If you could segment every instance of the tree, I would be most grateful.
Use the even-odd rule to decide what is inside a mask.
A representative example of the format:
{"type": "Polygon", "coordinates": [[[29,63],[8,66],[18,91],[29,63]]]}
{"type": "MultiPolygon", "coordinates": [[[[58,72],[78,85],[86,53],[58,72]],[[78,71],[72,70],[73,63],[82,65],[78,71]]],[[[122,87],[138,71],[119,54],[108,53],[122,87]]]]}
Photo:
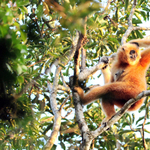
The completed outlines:
{"type": "MultiPolygon", "coordinates": [[[[113,1],[108,0],[106,5],[103,1],[71,0],[62,0],[64,1],[52,0],[39,1],[33,0],[11,0],[0,1],[0,44],[1,48],[0,55],[0,122],[0,149],[55,149],[59,145],[63,149],[95,149],[93,148],[102,149],[148,149],[150,145],[149,143],[150,139],[145,134],[150,132],[146,127],[149,123],[149,90],[146,94],[138,96],[147,96],[144,105],[139,109],[140,117],[136,117],[135,113],[131,114],[125,112],[131,103],[126,105],[123,111],[117,113],[115,117],[108,122],[106,127],[100,125],[104,117],[99,100],[84,107],[84,112],[77,93],[72,90],[74,85],[79,85],[86,90],[89,90],[86,86],[96,71],[99,79],[101,74],[98,70],[106,64],[98,63],[101,56],[109,56],[115,53],[120,44],[132,39],[141,38],[146,36],[145,30],[150,30],[150,26],[142,27],[143,22],[149,21],[150,4],[149,1],[138,0],[130,1],[127,0],[123,1],[119,0],[113,1]],[[140,136],[137,136],[136,132],[140,132],[140,136]],[[55,143],[58,137],[58,145],[55,143]],[[119,113],[123,115],[120,119],[119,113]],[[106,130],[110,127],[110,130],[106,130]]],[[[147,82],[149,86],[149,70],[147,76],[147,82]]],[[[134,100],[129,101],[134,103],[134,100]]]]}

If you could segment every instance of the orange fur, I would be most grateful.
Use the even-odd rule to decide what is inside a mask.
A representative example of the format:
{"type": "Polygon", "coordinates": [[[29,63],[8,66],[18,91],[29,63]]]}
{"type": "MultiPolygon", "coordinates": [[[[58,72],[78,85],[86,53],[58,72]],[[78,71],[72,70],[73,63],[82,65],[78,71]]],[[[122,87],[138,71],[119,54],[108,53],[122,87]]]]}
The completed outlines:
{"type": "MultiPolygon", "coordinates": [[[[111,77],[110,82],[106,83],[104,86],[100,86],[92,88],[90,91],[84,94],[83,90],[79,87],[75,87],[75,89],[78,93],[82,102],[84,105],[89,103],[97,99],[102,98],[102,104],[103,112],[104,110],[106,117],[105,121],[106,120],[110,119],[116,112],[115,113],[114,105],[115,105],[121,108],[129,99],[134,98],[140,93],[145,90],[146,90],[146,82],[145,75],[150,63],[150,46],[150,39],[138,39],[130,41],[130,42],[123,45],[118,49],[116,59],[112,65],[111,72],[111,77]],[[140,51],[139,47],[147,47],[146,49],[141,52],[140,51]],[[116,77],[117,74],[117,79],[116,77]]],[[[133,111],[138,109],[142,104],[144,100],[144,98],[143,98],[137,102],[130,107],[128,111],[133,111]]]]}

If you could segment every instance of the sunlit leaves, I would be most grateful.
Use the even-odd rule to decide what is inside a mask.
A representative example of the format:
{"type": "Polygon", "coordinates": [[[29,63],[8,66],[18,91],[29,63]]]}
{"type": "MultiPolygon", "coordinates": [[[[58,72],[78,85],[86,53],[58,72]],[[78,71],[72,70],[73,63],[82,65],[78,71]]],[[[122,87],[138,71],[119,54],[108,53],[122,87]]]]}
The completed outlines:
{"type": "Polygon", "coordinates": [[[69,3],[65,3],[64,6],[65,10],[64,13],[65,11],[65,16],[62,16],[62,18],[60,20],[61,25],[65,28],[69,28],[69,29],[72,34],[75,29],[76,29],[82,32],[84,32],[84,27],[85,23],[83,19],[87,16],[91,14],[92,12],[93,14],[95,10],[96,11],[100,10],[101,6],[100,7],[100,3],[88,1],[84,2],[86,3],[81,3],[77,6],[75,6],[77,4],[75,4],[74,3],[74,7],[70,8],[72,7],[65,7],[66,5],[69,6],[69,3]]]}

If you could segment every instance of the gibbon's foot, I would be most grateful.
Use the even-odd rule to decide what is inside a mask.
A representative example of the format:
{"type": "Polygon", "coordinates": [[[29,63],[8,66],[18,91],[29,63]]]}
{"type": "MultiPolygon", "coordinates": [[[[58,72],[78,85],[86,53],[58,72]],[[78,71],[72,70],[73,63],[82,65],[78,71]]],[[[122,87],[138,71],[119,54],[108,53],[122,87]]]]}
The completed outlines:
{"type": "Polygon", "coordinates": [[[80,97],[81,101],[84,94],[84,92],[82,88],[81,87],[77,87],[77,86],[73,88],[73,91],[78,93],[80,97]]]}
{"type": "MultiPolygon", "coordinates": [[[[78,93],[83,93],[83,89],[81,87],[77,86],[76,85],[73,89],[73,91],[78,93]]],[[[80,95],[81,94],[79,94],[79,95],[80,95]]]]}

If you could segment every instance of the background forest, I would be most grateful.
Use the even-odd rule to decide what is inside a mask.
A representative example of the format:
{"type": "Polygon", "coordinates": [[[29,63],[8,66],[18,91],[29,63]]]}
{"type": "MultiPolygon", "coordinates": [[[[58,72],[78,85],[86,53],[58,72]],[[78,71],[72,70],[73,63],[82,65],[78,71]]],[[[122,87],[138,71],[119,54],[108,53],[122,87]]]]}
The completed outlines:
{"type": "MultiPolygon", "coordinates": [[[[73,99],[72,84],[72,77],[75,76],[79,85],[86,89],[94,84],[102,85],[101,73],[100,69],[102,64],[98,62],[102,56],[109,56],[115,53],[120,45],[132,39],[141,38],[145,38],[150,35],[150,0],[107,0],[109,1],[96,0],[0,0],[0,149],[4,150],[8,149],[22,150],[54,149],[72,150],[79,149],[122,150],[150,150],[150,127],[149,112],[150,106],[149,95],[146,99],[142,107],[137,111],[133,113],[126,113],[116,122],[112,124],[109,130],[105,129],[88,142],[88,135],[100,128],[101,123],[105,116],[102,111],[100,101],[98,100],[78,110],[73,99]],[[83,120],[78,120],[84,113],[83,120]],[[87,73],[83,72],[88,68],[87,73]],[[86,132],[82,130],[86,128],[86,132]],[[86,143],[89,143],[88,147],[86,143]]],[[[149,90],[150,80],[150,71],[148,71],[146,77],[149,90]]]]}

